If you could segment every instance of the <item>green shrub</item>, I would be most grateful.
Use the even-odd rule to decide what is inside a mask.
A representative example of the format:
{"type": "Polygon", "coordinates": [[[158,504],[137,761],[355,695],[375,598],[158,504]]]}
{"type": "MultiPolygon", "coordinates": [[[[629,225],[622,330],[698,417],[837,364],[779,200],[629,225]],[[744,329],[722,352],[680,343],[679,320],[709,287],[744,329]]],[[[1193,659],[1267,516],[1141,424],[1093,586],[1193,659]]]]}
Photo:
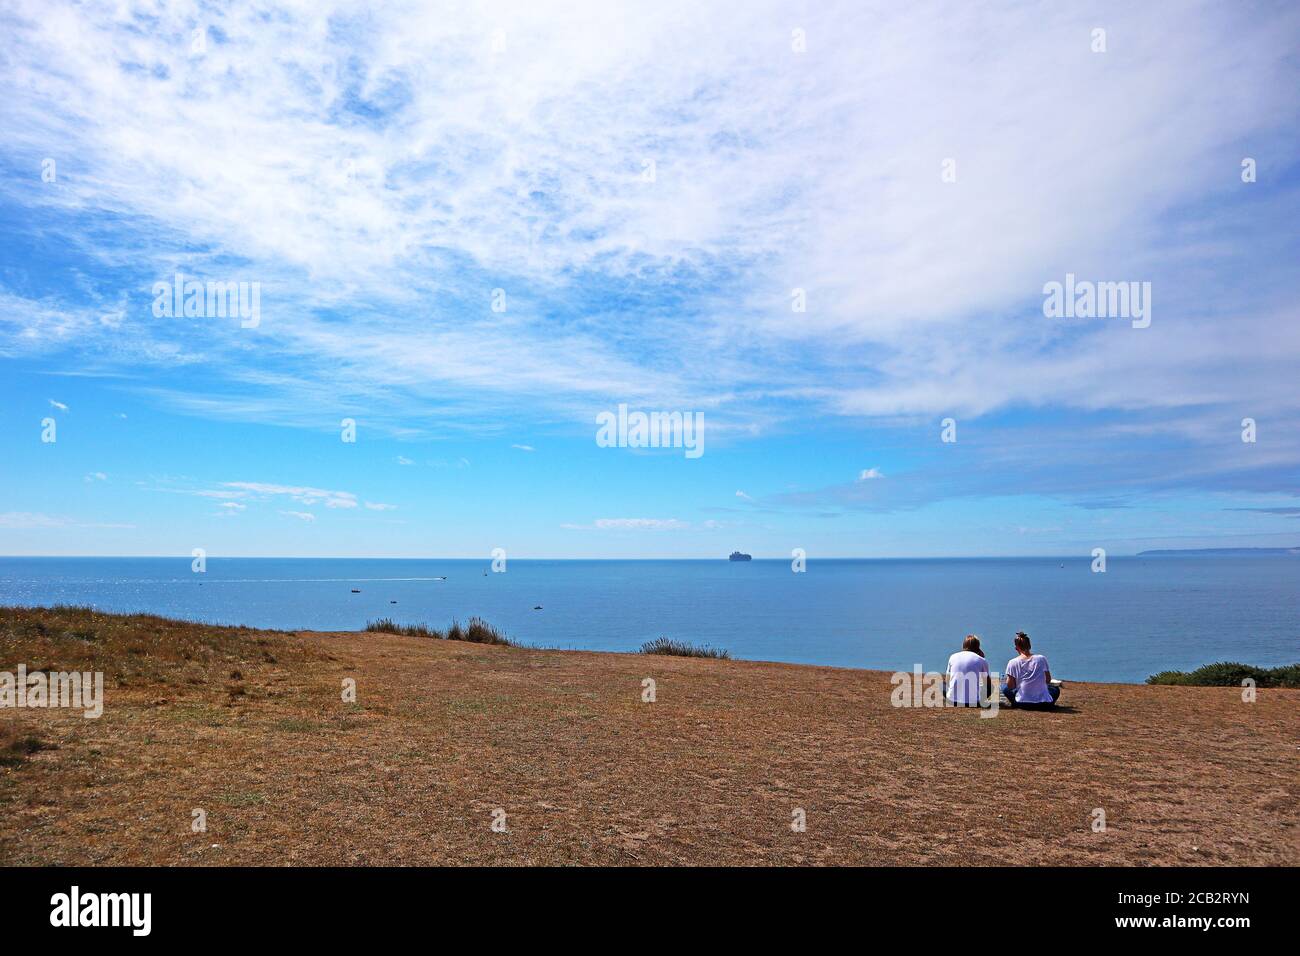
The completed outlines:
{"type": "MultiPolygon", "coordinates": [[[[476,643],[500,645],[512,645],[511,641],[481,618],[476,616],[470,618],[468,625],[464,632],[463,640],[476,643]]],[[[454,622],[453,627],[459,627],[454,622]]]]}
{"type": "Polygon", "coordinates": [[[640,649],[641,654],[705,658],[723,660],[730,659],[729,653],[726,649],[712,648],[708,646],[697,646],[685,641],[674,640],[663,637],[644,643],[640,649]]]}
{"type": "Polygon", "coordinates": [[[368,622],[365,627],[366,632],[380,632],[442,640],[448,640],[505,646],[515,646],[514,642],[480,617],[471,617],[467,625],[463,626],[455,620],[446,632],[439,631],[424,624],[400,625],[388,618],[383,618],[368,622]]]}
{"type": "Polygon", "coordinates": [[[1217,662],[1200,667],[1191,672],[1175,671],[1164,671],[1147,677],[1146,683],[1156,685],[1213,686],[1229,686],[1240,687],[1245,679],[1252,679],[1258,687],[1300,688],[1300,663],[1268,669],[1235,662],[1217,662]]]}
{"type": "Polygon", "coordinates": [[[424,624],[400,625],[388,618],[383,618],[367,623],[364,630],[368,632],[383,632],[411,636],[426,637],[434,639],[443,639],[444,635],[424,624]]]}

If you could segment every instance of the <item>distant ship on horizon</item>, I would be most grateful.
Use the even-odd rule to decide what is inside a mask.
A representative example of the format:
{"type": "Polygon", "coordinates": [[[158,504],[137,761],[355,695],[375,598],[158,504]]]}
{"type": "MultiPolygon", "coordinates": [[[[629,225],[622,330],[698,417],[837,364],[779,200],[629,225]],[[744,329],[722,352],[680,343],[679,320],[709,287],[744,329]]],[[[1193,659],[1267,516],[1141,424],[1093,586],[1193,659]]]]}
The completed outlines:
{"type": "Polygon", "coordinates": [[[751,561],[753,557],[749,554],[737,551],[733,551],[730,555],[728,561],[751,561]]]}

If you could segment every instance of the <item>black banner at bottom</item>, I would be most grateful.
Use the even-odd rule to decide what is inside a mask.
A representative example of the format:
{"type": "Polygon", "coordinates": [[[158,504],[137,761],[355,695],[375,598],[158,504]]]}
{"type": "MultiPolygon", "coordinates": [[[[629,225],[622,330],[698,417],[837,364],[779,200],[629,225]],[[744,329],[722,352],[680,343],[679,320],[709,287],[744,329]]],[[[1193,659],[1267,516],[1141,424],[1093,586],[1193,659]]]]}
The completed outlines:
{"type": "Polygon", "coordinates": [[[255,926],[259,943],[284,935],[299,944],[317,940],[336,946],[354,938],[373,945],[377,935],[461,924],[477,925],[494,933],[524,932],[548,937],[611,925],[638,932],[687,919],[712,927],[701,934],[734,943],[758,932],[769,934],[775,922],[798,921],[800,932],[845,931],[848,918],[855,934],[903,928],[923,946],[925,933],[933,932],[935,945],[949,946],[963,921],[981,928],[980,938],[1003,932],[1018,937],[1040,928],[1058,940],[1105,936],[1157,939],[1192,935],[1227,944],[1255,930],[1287,926],[1281,915],[1282,886],[1294,882],[1295,869],[983,868],[961,869],[429,869],[128,869],[1,869],[0,882],[9,939],[68,934],[133,942],[221,939],[255,926]]]}

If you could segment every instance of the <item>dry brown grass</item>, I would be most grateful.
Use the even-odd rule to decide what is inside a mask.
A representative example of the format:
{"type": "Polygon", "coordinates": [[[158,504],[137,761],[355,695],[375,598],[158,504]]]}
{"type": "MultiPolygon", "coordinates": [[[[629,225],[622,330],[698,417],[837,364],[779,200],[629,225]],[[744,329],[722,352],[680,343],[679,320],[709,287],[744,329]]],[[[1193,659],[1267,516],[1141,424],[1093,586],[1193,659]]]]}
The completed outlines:
{"type": "Polygon", "coordinates": [[[0,767],[0,864],[765,864],[782,863],[971,864],[1297,864],[1300,815],[1300,691],[1263,689],[1254,705],[1230,688],[1068,684],[1060,714],[1004,711],[994,720],[968,710],[895,710],[886,674],[750,662],[506,648],[374,633],[297,635],[68,611],[0,609],[0,669],[104,670],[107,702],[99,721],[60,710],[0,711],[0,726],[10,739],[33,737],[46,746],[0,767]],[[1027,754],[1045,770],[1015,787],[1008,780],[1027,754]],[[341,682],[350,676],[358,685],[355,705],[341,701],[341,682]],[[192,809],[207,811],[207,833],[191,833],[192,809]],[[1091,832],[1091,811],[1106,809],[1108,832],[1091,832]],[[489,829],[495,808],[506,810],[508,833],[489,829]],[[640,700],[645,676],[657,681],[657,702],[640,700]],[[807,811],[807,832],[789,828],[795,807],[807,811]]]}

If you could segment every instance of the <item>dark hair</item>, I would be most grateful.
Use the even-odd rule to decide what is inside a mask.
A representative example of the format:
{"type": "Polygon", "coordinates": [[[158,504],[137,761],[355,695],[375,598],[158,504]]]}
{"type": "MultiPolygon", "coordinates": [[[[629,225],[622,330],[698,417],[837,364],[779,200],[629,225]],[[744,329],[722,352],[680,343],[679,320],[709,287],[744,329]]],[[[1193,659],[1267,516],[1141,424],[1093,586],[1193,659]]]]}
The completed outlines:
{"type": "Polygon", "coordinates": [[[982,657],[984,656],[980,646],[980,639],[975,634],[968,634],[965,638],[962,645],[962,650],[973,652],[982,657]]]}
{"type": "Polygon", "coordinates": [[[1023,653],[1028,652],[1031,648],[1031,644],[1029,636],[1024,631],[1018,631],[1015,636],[1014,643],[1017,650],[1023,653]]]}

